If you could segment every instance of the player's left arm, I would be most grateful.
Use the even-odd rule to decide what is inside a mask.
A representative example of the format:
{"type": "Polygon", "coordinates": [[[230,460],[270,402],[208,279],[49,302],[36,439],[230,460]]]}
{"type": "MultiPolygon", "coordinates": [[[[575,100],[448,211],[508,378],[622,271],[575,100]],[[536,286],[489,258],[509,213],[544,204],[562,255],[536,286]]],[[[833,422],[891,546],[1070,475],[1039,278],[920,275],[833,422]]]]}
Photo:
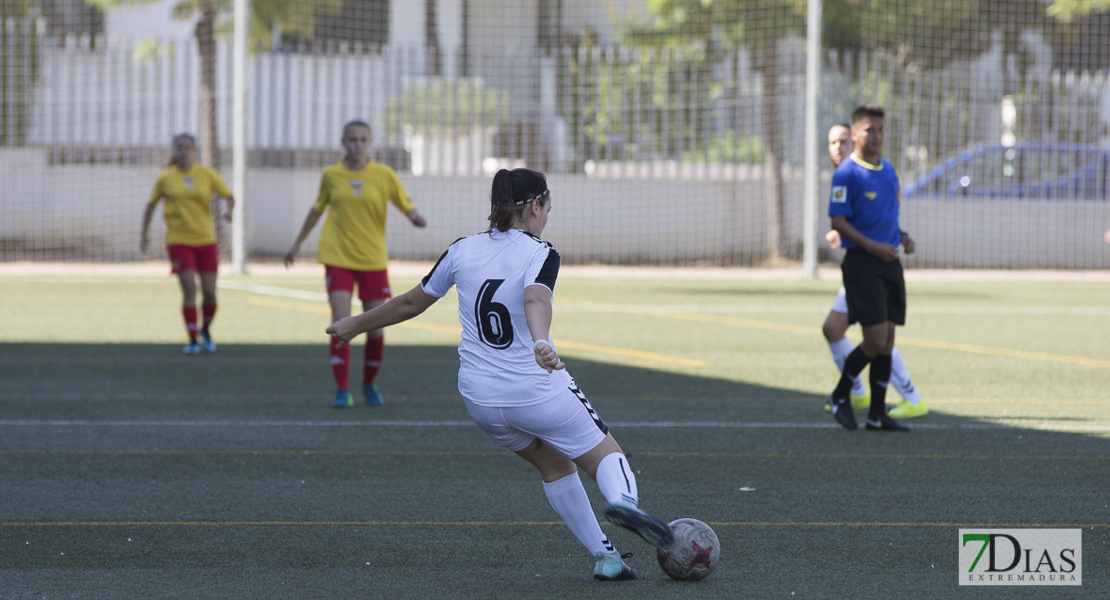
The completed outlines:
{"type": "Polygon", "coordinates": [[[422,313],[440,298],[426,294],[419,284],[407,292],[390,300],[379,306],[363,313],[338,320],[326,329],[326,333],[341,340],[341,345],[348,343],[359,334],[378,329],[412,319],[422,313]]]}
{"type": "Polygon", "coordinates": [[[566,367],[559,358],[555,350],[548,341],[552,316],[552,291],[547,287],[540,284],[534,284],[525,288],[524,297],[524,309],[526,320],[533,342],[533,349],[537,364],[549,372],[566,367]]]}
{"type": "Polygon", "coordinates": [[[148,230],[157,205],[157,203],[148,203],[143,213],[140,236],[140,250],[145,254],[149,248],[149,241],[148,230]]]}

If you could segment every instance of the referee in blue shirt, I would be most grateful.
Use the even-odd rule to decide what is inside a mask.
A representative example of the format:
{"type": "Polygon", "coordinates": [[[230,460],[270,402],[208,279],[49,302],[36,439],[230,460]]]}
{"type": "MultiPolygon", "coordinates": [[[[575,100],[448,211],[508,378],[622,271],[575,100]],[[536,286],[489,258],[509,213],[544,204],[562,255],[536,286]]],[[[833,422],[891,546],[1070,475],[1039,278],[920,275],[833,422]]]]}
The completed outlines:
{"type": "Polygon", "coordinates": [[[870,363],[869,378],[871,397],[866,429],[880,431],[909,431],[885,413],[885,395],[890,376],[896,326],[905,323],[906,297],[903,270],[897,251],[902,235],[899,226],[899,181],[893,166],[880,156],[885,138],[883,108],[876,106],[861,106],[852,113],[850,135],[856,149],[837,169],[833,177],[829,211],[832,228],[838,232],[847,251],[841,266],[850,322],[859,322],[863,329],[863,342],[847,356],[839,383],[829,398],[831,412],[841,425],[851,431],[859,428],[848,401],[854,378],[870,363]]]}

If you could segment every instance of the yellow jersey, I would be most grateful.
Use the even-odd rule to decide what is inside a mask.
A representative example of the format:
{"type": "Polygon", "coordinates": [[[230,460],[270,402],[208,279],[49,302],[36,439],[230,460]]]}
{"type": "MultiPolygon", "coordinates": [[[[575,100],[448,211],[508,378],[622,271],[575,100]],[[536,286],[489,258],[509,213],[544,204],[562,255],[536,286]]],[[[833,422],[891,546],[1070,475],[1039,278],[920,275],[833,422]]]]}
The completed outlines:
{"type": "Polygon", "coordinates": [[[217,243],[211,212],[212,193],[228,198],[232,194],[221,178],[213,169],[195,163],[188,171],[182,171],[172,164],[161,172],[148,203],[155,204],[165,198],[163,212],[166,225],[166,245],[202,246],[217,243]]]}
{"type": "Polygon", "coordinates": [[[371,161],[365,168],[357,172],[347,169],[342,162],[326,167],[322,174],[318,196],[313,207],[318,214],[330,208],[321,235],[318,250],[318,263],[358,271],[371,271],[386,270],[388,262],[385,234],[388,201],[405,214],[415,207],[391,167],[371,161]]]}

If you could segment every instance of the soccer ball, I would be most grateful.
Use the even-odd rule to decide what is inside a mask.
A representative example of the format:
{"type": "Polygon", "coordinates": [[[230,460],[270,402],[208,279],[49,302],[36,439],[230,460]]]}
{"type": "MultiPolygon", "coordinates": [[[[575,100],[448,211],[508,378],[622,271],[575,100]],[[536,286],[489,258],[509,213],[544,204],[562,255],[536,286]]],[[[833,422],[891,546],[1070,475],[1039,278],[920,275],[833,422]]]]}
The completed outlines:
{"type": "Polygon", "coordinates": [[[699,581],[710,575],[716,568],[720,553],[719,541],[714,531],[704,522],[691,518],[684,518],[673,521],[669,525],[674,535],[674,542],[666,547],[657,548],[657,559],[663,571],[673,579],[681,581],[699,581]]]}

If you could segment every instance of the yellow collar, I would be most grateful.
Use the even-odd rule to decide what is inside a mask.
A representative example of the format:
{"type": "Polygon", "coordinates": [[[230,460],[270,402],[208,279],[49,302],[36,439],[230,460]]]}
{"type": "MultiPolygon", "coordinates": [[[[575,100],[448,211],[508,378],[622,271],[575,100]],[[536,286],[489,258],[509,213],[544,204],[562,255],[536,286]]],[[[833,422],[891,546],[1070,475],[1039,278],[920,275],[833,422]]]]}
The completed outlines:
{"type": "Polygon", "coordinates": [[[859,165],[870,170],[875,171],[880,171],[884,168],[880,158],[879,165],[874,165],[865,161],[861,158],[854,152],[852,152],[849,157],[854,162],[859,165]]]}

